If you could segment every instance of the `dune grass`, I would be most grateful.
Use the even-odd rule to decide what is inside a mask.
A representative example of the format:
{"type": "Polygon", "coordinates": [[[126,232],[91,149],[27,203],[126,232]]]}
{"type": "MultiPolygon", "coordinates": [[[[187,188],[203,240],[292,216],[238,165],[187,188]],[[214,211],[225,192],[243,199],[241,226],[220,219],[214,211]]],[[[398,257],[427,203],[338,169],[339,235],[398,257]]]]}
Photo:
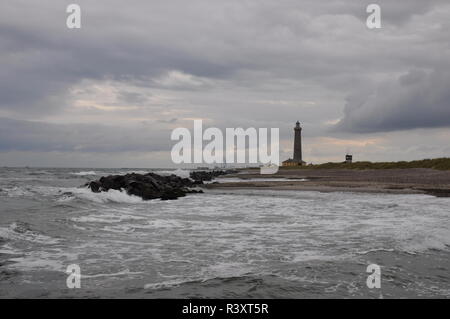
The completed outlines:
{"type": "Polygon", "coordinates": [[[358,170],[373,169],[400,169],[423,168],[429,168],[439,170],[450,170],[450,158],[438,158],[436,159],[428,159],[412,161],[388,162],[372,162],[366,161],[350,163],[346,163],[342,162],[334,163],[332,162],[320,164],[312,164],[303,166],[283,167],[281,169],[354,169],[358,170]]]}

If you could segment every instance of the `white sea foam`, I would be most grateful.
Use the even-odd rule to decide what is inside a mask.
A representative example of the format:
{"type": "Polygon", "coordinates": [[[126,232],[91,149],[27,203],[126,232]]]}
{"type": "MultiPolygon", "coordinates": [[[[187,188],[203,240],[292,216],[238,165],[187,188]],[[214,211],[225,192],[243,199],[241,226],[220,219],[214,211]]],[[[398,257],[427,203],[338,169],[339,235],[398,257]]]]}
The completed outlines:
{"type": "Polygon", "coordinates": [[[387,249],[385,248],[374,248],[369,250],[361,251],[357,252],[357,254],[362,255],[364,255],[375,252],[392,252],[396,250],[392,248],[387,249]]]}
{"type": "Polygon", "coordinates": [[[6,243],[1,246],[0,247],[0,254],[13,255],[17,255],[22,253],[22,251],[13,247],[9,244],[6,243]]]}
{"type": "Polygon", "coordinates": [[[8,264],[8,268],[15,269],[22,271],[35,271],[39,270],[61,272],[65,272],[68,265],[77,261],[79,257],[78,252],[72,252],[62,248],[48,248],[40,247],[42,248],[32,251],[21,251],[21,256],[9,258],[12,263],[8,264]]]}
{"type": "Polygon", "coordinates": [[[226,278],[243,276],[250,273],[254,272],[255,268],[248,263],[234,262],[218,262],[206,267],[203,267],[200,271],[201,277],[205,280],[217,278],[226,278]]]}
{"type": "MultiPolygon", "coordinates": [[[[197,273],[189,277],[168,276],[160,273],[159,275],[164,278],[174,278],[176,279],[166,280],[161,282],[153,283],[149,283],[144,285],[144,289],[155,290],[174,287],[187,283],[200,281],[203,282],[210,280],[221,278],[235,278],[251,274],[255,274],[255,270],[251,265],[237,262],[219,262],[206,267],[202,267],[197,273]]],[[[182,263],[188,263],[190,262],[184,261],[182,263]]],[[[263,274],[262,272],[257,274],[263,274]]]]}
{"type": "Polygon", "coordinates": [[[135,227],[127,225],[114,225],[112,226],[105,226],[103,229],[103,230],[114,233],[131,233],[135,231],[135,227]]]}
{"type": "Polygon", "coordinates": [[[440,250],[444,250],[450,248],[450,229],[435,229],[431,231],[426,233],[416,233],[410,234],[409,238],[405,238],[400,242],[399,246],[402,250],[413,254],[422,252],[431,249],[440,250]]]}
{"type": "Polygon", "coordinates": [[[63,187],[41,186],[36,186],[32,188],[15,187],[2,189],[11,197],[35,196],[36,194],[44,196],[58,196],[55,201],[62,202],[68,202],[76,198],[98,203],[122,203],[137,204],[151,201],[145,201],[140,197],[132,195],[128,195],[125,191],[117,190],[112,189],[106,192],[95,193],[86,187],[63,187]]]}
{"type": "Polygon", "coordinates": [[[14,186],[16,187],[10,187],[2,188],[2,192],[7,194],[6,195],[9,197],[21,197],[30,196],[33,194],[29,188],[27,187],[20,187],[14,186]]]}
{"type": "Polygon", "coordinates": [[[22,271],[34,271],[40,269],[47,271],[65,271],[67,266],[61,261],[56,260],[54,254],[51,255],[52,259],[45,258],[39,254],[34,253],[23,257],[14,257],[9,259],[9,261],[14,262],[8,268],[19,269],[22,271]]]}
{"type": "Polygon", "coordinates": [[[96,175],[98,174],[94,171],[81,171],[79,172],[73,172],[70,174],[74,175],[81,176],[87,176],[96,175]]]}
{"type": "Polygon", "coordinates": [[[173,279],[175,280],[170,280],[162,282],[154,283],[149,283],[144,285],[144,289],[152,290],[156,290],[166,288],[175,287],[180,285],[186,283],[194,281],[195,280],[177,279],[173,279]]]}
{"type": "Polygon", "coordinates": [[[28,226],[21,225],[15,222],[6,227],[0,227],[0,237],[11,240],[25,241],[38,243],[43,244],[55,244],[59,242],[59,239],[53,238],[39,233],[27,228],[28,226]]]}
{"type": "Polygon", "coordinates": [[[124,191],[115,190],[111,189],[106,192],[94,193],[90,189],[86,188],[71,188],[69,191],[74,194],[75,197],[86,200],[98,203],[106,203],[110,202],[117,203],[124,203],[135,204],[144,203],[145,201],[141,198],[137,196],[133,195],[129,195],[124,191]]]}
{"type": "MultiPolygon", "coordinates": [[[[21,253],[7,267],[22,271],[47,270],[64,271],[68,264],[81,263],[83,275],[91,275],[91,283],[100,286],[108,281],[110,276],[127,276],[126,268],[146,272],[146,288],[155,289],[194,281],[269,273],[290,276],[290,271],[305,263],[327,260],[331,263],[365,258],[364,254],[380,250],[396,255],[399,251],[419,254],[430,249],[449,250],[450,238],[450,217],[448,213],[448,199],[419,195],[405,195],[334,193],[232,189],[208,191],[200,195],[183,197],[175,201],[146,201],[119,191],[96,193],[87,188],[61,187],[74,179],[55,182],[51,188],[48,183],[30,187],[25,184],[9,191],[42,201],[36,210],[28,211],[21,207],[30,203],[17,197],[18,209],[4,209],[2,213],[9,214],[8,219],[29,221],[31,228],[5,224],[0,229],[4,253],[21,253]],[[39,223],[44,223],[48,233],[35,232],[32,228],[41,229],[39,223]],[[68,209],[54,201],[71,201],[68,209]]],[[[298,279],[300,275],[296,274],[292,277],[298,279]]]]}
{"type": "Polygon", "coordinates": [[[103,273],[92,275],[86,275],[82,274],[81,276],[82,280],[84,278],[95,278],[108,277],[112,277],[127,276],[134,275],[143,274],[143,272],[133,272],[128,269],[126,269],[124,270],[119,272],[113,273],[103,273]]]}
{"type": "Polygon", "coordinates": [[[141,220],[145,220],[146,218],[138,216],[135,216],[124,213],[119,213],[107,212],[99,213],[101,212],[91,215],[75,217],[71,218],[72,221],[83,223],[102,223],[113,224],[120,223],[124,221],[141,220]]]}

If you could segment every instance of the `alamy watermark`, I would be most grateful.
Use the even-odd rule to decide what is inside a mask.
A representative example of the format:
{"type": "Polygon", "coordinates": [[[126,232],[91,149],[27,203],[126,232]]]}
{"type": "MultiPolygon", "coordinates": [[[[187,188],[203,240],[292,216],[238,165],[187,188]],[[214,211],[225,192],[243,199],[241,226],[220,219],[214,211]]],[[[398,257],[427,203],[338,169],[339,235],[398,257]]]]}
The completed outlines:
{"type": "Polygon", "coordinates": [[[172,131],[171,140],[179,142],[172,147],[171,154],[172,161],[176,164],[235,164],[256,164],[263,165],[261,169],[261,174],[273,174],[277,172],[280,163],[279,158],[279,128],[270,128],[270,142],[267,128],[255,128],[251,127],[244,130],[243,128],[226,128],[224,133],[219,128],[211,127],[203,130],[203,124],[202,120],[194,120],[193,135],[188,128],[177,128],[172,131]],[[204,142],[209,142],[205,145],[204,146],[204,142]]]}
{"type": "MultiPolygon", "coordinates": [[[[366,26],[370,29],[377,29],[381,28],[381,9],[380,5],[374,3],[370,4],[366,7],[366,13],[370,13],[366,20],[366,26]]],[[[66,23],[67,28],[72,29],[81,29],[81,9],[80,5],[76,4],[69,4],[66,9],[66,11],[69,15],[67,16],[66,23]]]]}
{"type": "Polygon", "coordinates": [[[81,7],[77,4],[69,4],[66,9],[66,13],[70,13],[69,14],[66,20],[66,24],[67,28],[72,29],[77,29],[81,28],[81,7]]]}
{"type": "Polygon", "coordinates": [[[381,287],[381,268],[379,265],[375,264],[371,264],[367,266],[366,272],[371,274],[367,277],[366,284],[369,289],[371,289],[375,288],[380,289],[381,287]]]}
{"type": "MultiPolygon", "coordinates": [[[[72,289],[77,289],[81,288],[81,267],[77,264],[72,264],[67,267],[66,272],[68,275],[66,280],[66,284],[67,288],[72,289]]],[[[366,267],[366,272],[371,275],[367,275],[366,284],[369,289],[375,289],[373,288],[380,289],[381,287],[381,267],[376,264],[371,264],[366,267]]]]}
{"type": "Polygon", "coordinates": [[[77,288],[81,288],[81,270],[79,265],[75,264],[72,264],[67,267],[66,272],[68,275],[66,282],[67,288],[72,289],[77,288]]]}
{"type": "Polygon", "coordinates": [[[377,4],[371,4],[367,6],[366,11],[366,12],[371,14],[367,17],[366,23],[366,26],[370,29],[377,29],[381,28],[381,7],[377,4]]]}

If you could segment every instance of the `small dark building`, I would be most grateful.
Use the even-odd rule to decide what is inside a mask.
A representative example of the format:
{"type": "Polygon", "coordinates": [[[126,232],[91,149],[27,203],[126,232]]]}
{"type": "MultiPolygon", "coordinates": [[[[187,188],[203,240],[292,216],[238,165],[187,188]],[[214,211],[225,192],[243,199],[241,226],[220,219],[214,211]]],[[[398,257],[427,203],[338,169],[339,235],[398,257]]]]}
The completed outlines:
{"type": "Polygon", "coordinates": [[[352,163],[353,157],[352,155],[348,154],[347,154],[345,158],[345,162],[348,163],[352,163]]]}

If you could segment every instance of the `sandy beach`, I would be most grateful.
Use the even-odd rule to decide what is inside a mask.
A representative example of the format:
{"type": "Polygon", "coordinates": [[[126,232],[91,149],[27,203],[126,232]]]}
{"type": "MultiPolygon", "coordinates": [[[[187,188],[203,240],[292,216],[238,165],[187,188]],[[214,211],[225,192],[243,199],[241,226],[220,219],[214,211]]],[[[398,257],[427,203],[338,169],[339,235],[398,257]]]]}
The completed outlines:
{"type": "Polygon", "coordinates": [[[259,170],[253,169],[242,170],[238,174],[228,175],[222,179],[221,183],[213,183],[204,186],[209,189],[218,188],[261,188],[279,190],[288,190],[334,192],[357,192],[380,193],[403,194],[428,194],[440,197],[450,197],[450,171],[443,171],[431,169],[387,169],[367,170],[333,169],[310,169],[280,168],[277,174],[271,175],[260,175],[259,170]],[[276,181],[269,181],[270,178],[277,179],[276,181]],[[237,178],[242,180],[238,182],[234,181],[237,178]],[[285,178],[285,181],[280,181],[279,178],[285,178]],[[229,178],[230,182],[225,181],[229,178]]]}

